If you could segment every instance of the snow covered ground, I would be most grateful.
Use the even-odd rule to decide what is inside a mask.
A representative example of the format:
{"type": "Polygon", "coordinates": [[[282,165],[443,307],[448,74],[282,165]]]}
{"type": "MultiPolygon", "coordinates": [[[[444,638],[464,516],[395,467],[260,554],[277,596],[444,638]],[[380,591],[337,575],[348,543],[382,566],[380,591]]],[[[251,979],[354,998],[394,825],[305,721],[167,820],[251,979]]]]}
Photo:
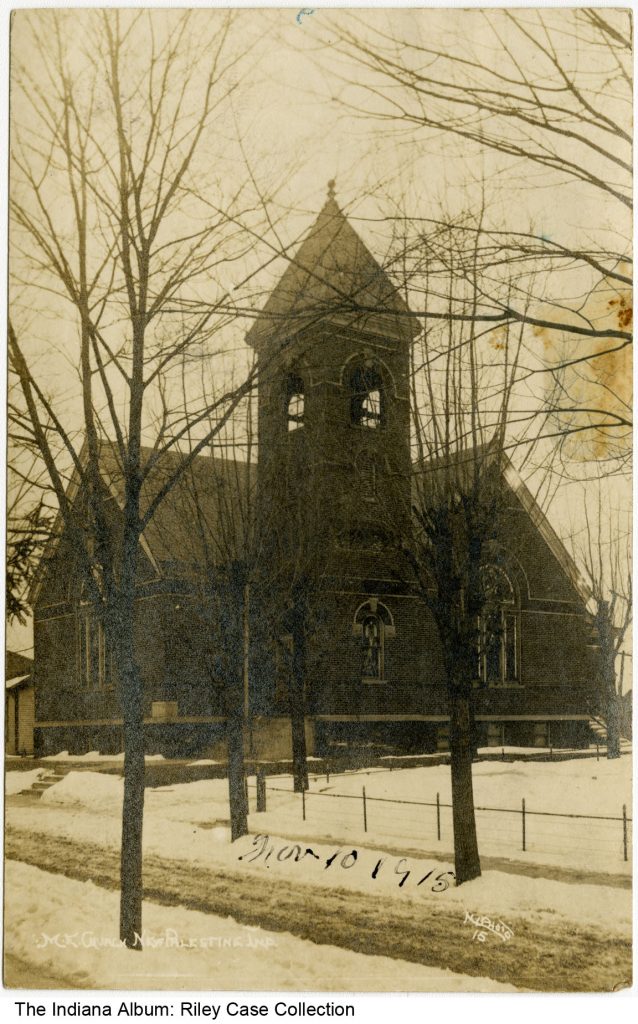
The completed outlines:
{"type": "MultiPolygon", "coordinates": [[[[238,924],[234,919],[146,902],[143,909],[145,949],[140,953],[122,948],[117,940],[118,896],[89,882],[83,883],[13,861],[7,861],[5,917],[8,923],[7,946],[10,957],[31,968],[34,981],[40,976],[54,975],[70,987],[104,988],[242,991],[250,978],[251,989],[266,991],[516,991],[513,986],[445,970],[313,943],[287,934],[238,924]]],[[[5,981],[12,984],[10,968],[5,981]]]]}
{"type": "MultiPolygon", "coordinates": [[[[585,759],[561,762],[479,762],[474,767],[474,792],[480,851],[486,856],[593,872],[629,874],[631,865],[631,758],[625,755],[621,760],[585,759]],[[623,804],[627,810],[627,861],[624,857],[623,804]],[[523,848],[522,799],[525,803],[525,852],[523,848]]],[[[290,777],[267,777],[267,812],[256,814],[254,778],[249,781],[252,829],[290,837],[343,841],[401,851],[424,851],[448,859],[453,852],[450,776],[449,765],[391,770],[380,770],[327,776],[312,774],[304,811],[300,794],[293,794],[290,777]],[[437,828],[437,793],[440,801],[440,840],[437,828]],[[366,793],[366,821],[364,826],[363,787],[366,793]]],[[[148,814],[211,829],[228,819],[227,784],[223,778],[147,790],[148,814]]],[[[111,810],[121,798],[121,778],[92,773],[90,787],[87,772],[73,772],[45,793],[41,801],[48,806],[111,810]]],[[[30,777],[33,773],[8,772],[6,785],[25,787],[24,779],[13,781],[18,774],[30,777]]]]}
{"type": "Polygon", "coordinates": [[[454,887],[450,811],[441,807],[441,841],[436,831],[436,795],[442,805],[450,802],[449,765],[324,776],[312,774],[303,821],[301,796],[292,792],[289,776],[267,779],[267,812],[256,813],[254,785],[250,790],[250,835],[230,843],[227,780],[211,779],[146,790],[143,850],[155,893],[165,893],[158,867],[181,879],[173,894],[199,910],[147,902],[144,909],[145,949],[139,954],[118,945],[118,892],[79,878],[100,878],[102,886],[116,885],[117,867],[109,873],[96,849],[119,850],[123,780],[117,775],[73,767],[38,798],[24,791],[50,773],[45,769],[7,771],[6,829],[13,859],[6,862],[5,907],[5,983],[66,987],[193,990],[334,991],[517,991],[505,982],[548,990],[590,971],[586,987],[599,990],[626,983],[632,918],[631,889],[618,884],[631,866],[622,860],[622,833],[617,821],[527,816],[527,852],[521,851],[521,798],[529,810],[618,817],[631,803],[630,757],[615,761],[577,760],[557,763],[483,762],[474,767],[476,806],[512,810],[478,812],[480,849],[485,858],[483,875],[470,883],[454,887]],[[375,915],[380,945],[354,943],[348,933],[349,911],[358,922],[375,915]],[[242,892],[259,911],[246,917],[240,904],[214,898],[214,885],[242,892]],[[389,926],[410,939],[401,953],[389,942],[389,926]],[[556,984],[556,966],[564,954],[573,968],[556,984]],[[609,874],[609,884],[586,884],[587,871],[609,874]],[[329,924],[314,943],[321,906],[329,924]],[[507,871],[489,869],[489,854],[499,856],[507,871]],[[536,866],[537,877],[520,872],[518,861],[536,866]],[[304,906],[312,924],[310,930],[298,926],[304,906]],[[217,913],[220,908],[236,908],[240,920],[217,913]],[[269,905],[286,905],[277,924],[269,905]],[[473,939],[485,929],[490,950],[473,939]],[[367,832],[363,820],[363,785],[366,790],[367,832]],[[502,928],[512,933],[504,946],[502,928]],[[427,944],[436,933],[436,950],[427,944]]]}
{"type": "MultiPolygon", "coordinates": [[[[428,901],[480,914],[521,916],[538,924],[575,922],[616,936],[630,933],[631,897],[629,889],[602,885],[580,884],[489,870],[473,882],[456,889],[452,883],[451,823],[443,816],[443,840],[437,844],[431,808],[400,806],[401,816],[376,821],[378,809],[396,811],[393,805],[368,802],[368,833],[363,832],[361,788],[365,783],[367,795],[428,799],[440,792],[442,802],[449,802],[449,767],[331,777],[328,792],[350,793],[356,800],[322,798],[319,794],[326,786],[325,777],[315,777],[306,803],[307,819],[302,821],[300,795],[290,792],[290,780],[269,780],[268,812],[250,815],[251,836],[230,844],[227,824],[228,814],[226,780],[206,780],[146,791],[144,841],[146,853],[203,866],[256,875],[272,884],[275,875],[305,885],[374,893],[405,901],[428,901]],[[268,839],[256,839],[257,833],[268,834],[268,839]],[[274,792],[275,785],[288,791],[274,792]]],[[[559,764],[487,763],[476,766],[476,801],[491,806],[514,806],[522,789],[530,807],[585,813],[605,812],[611,792],[615,801],[630,801],[630,759],[612,762],[566,762],[559,764]]],[[[80,843],[97,843],[111,849],[119,848],[122,779],[88,771],[72,771],[35,801],[17,797],[7,804],[7,825],[25,833],[65,837],[80,843]]],[[[562,853],[550,859],[619,874],[630,869],[618,854],[616,838],[612,853],[599,858],[569,842],[562,853]]],[[[500,836],[481,830],[480,852],[503,851],[500,836]]],[[[523,860],[544,862],[544,855],[533,850],[524,855],[513,843],[512,854],[523,860]]]]}
{"type": "MultiPolygon", "coordinates": [[[[98,764],[108,762],[124,762],[124,753],[112,754],[101,754],[97,751],[90,751],[83,754],[71,754],[65,750],[55,754],[42,757],[42,761],[69,763],[77,762],[98,764]]],[[[159,754],[153,755],[145,754],[145,762],[165,761],[164,755],[159,754]]]]}
{"type": "MultiPolygon", "coordinates": [[[[631,757],[611,761],[587,759],[559,762],[479,762],[474,767],[474,793],[479,843],[482,854],[587,870],[629,874],[631,855],[631,820],[627,822],[628,861],[624,860],[623,804],[631,819],[631,757]],[[525,802],[525,853],[523,849],[523,798],[525,802]]],[[[423,848],[449,856],[453,850],[450,773],[447,764],[429,767],[342,775],[313,777],[305,802],[305,822],[300,795],[280,791],[291,789],[289,779],[268,779],[267,813],[260,815],[265,829],[296,831],[299,835],[342,836],[407,849],[423,848]],[[437,832],[437,793],[440,801],[440,841],[437,832]],[[363,787],[366,793],[366,832],[364,828],[363,787]]]]}

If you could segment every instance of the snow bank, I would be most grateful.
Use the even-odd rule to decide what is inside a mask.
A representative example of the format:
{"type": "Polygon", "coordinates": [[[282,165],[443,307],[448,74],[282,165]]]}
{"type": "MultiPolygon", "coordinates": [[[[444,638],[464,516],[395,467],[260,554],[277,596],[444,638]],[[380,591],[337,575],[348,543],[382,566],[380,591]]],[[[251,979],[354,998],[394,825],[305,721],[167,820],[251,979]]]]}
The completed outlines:
{"type": "Polygon", "coordinates": [[[66,776],[43,793],[41,799],[42,803],[63,806],[89,807],[92,811],[109,810],[120,810],[123,793],[123,778],[89,771],[70,771],[66,776]]]}
{"type": "MultiPolygon", "coordinates": [[[[631,808],[631,758],[625,757],[612,761],[591,759],[560,762],[482,762],[473,766],[473,781],[479,849],[483,855],[605,873],[630,874],[630,857],[624,861],[622,807],[631,808]],[[522,799],[526,806],[526,850],[522,851],[522,799]]],[[[261,817],[264,830],[309,837],[322,836],[383,845],[390,849],[439,851],[447,857],[452,851],[452,825],[450,767],[446,765],[342,775],[315,776],[305,800],[305,822],[299,794],[293,794],[290,779],[267,780],[267,813],[261,817]],[[367,804],[367,833],[364,829],[362,790],[365,785],[367,804]],[[437,825],[437,795],[440,802],[440,840],[437,825]]]]}
{"type": "Polygon", "coordinates": [[[30,790],[46,773],[44,769],[34,769],[30,771],[8,771],[5,776],[5,794],[8,796],[13,795],[30,790]]]}
{"type": "MultiPolygon", "coordinates": [[[[228,833],[228,787],[226,779],[204,780],[146,791],[143,850],[147,853],[213,870],[256,875],[265,886],[287,881],[305,886],[322,886],[441,906],[450,903],[473,913],[527,920],[543,926],[562,921],[614,936],[631,934],[631,890],[582,882],[550,880],[512,872],[485,870],[482,878],[461,887],[435,893],[417,881],[428,873],[452,870],[450,811],[441,812],[442,840],[437,842],[436,807],[418,807],[368,802],[367,833],[363,828],[361,800],[321,799],[321,792],[349,792],[360,797],[363,783],[368,794],[427,800],[439,791],[446,802],[449,767],[380,772],[369,777],[335,776],[326,787],[325,777],[314,778],[306,802],[306,821],[302,820],[300,794],[293,794],[290,781],[268,782],[268,811],[257,814],[254,810],[254,787],[250,791],[250,836],[231,844],[228,833]],[[325,862],[339,849],[344,854],[356,847],[358,859],[349,871],[336,864],[325,870],[325,862]],[[275,850],[267,864],[263,856],[254,857],[254,834],[267,833],[275,850]],[[277,851],[299,842],[312,848],[318,858],[277,857],[277,851]],[[399,888],[400,872],[410,870],[410,878],[399,888]]],[[[498,762],[476,766],[476,801],[493,807],[515,805],[521,791],[528,796],[527,807],[588,808],[590,814],[626,799],[630,788],[630,760],[565,763],[549,765],[498,762]]],[[[521,852],[519,815],[479,815],[479,846],[487,870],[489,853],[505,859],[539,865],[547,861],[573,869],[621,874],[632,869],[622,858],[622,823],[528,817],[526,853],[521,852]],[[552,852],[551,843],[563,845],[552,852]]],[[[89,771],[75,771],[44,793],[42,800],[32,805],[7,805],[7,824],[43,836],[65,836],[79,843],[96,843],[115,850],[120,847],[122,779],[89,771]]]]}
{"type": "MultiPolygon", "coordinates": [[[[433,892],[429,883],[418,884],[430,871],[432,881],[454,867],[450,858],[443,854],[439,857],[391,855],[368,836],[367,842],[343,844],[314,839],[303,841],[316,855],[295,861],[292,848],[298,836],[285,838],[271,828],[267,847],[250,835],[230,844],[228,828],[221,824],[204,827],[165,818],[160,804],[147,803],[144,827],[144,853],[224,873],[256,876],[266,888],[281,882],[374,895],[380,898],[417,903],[428,909],[453,903],[459,910],[505,918],[507,924],[516,919],[531,920],[541,927],[563,922],[614,936],[631,935],[631,890],[610,886],[572,883],[485,869],[481,878],[461,886],[433,892]],[[357,852],[356,862],[345,869],[339,861],[354,848],[357,852]],[[325,864],[337,851],[342,851],[328,868],[325,864]],[[403,886],[398,886],[405,871],[410,873],[403,886]],[[274,853],[266,860],[265,852],[272,846],[274,853]]],[[[74,805],[37,806],[7,806],[7,825],[44,836],[63,836],[81,844],[96,843],[110,849],[119,850],[121,823],[117,814],[99,810],[95,813],[74,805]]],[[[259,829],[263,815],[251,815],[250,824],[253,833],[259,829]]],[[[198,815],[204,820],[207,811],[202,807],[198,815]]]]}
{"type": "MultiPolygon", "coordinates": [[[[477,764],[473,772],[479,847],[483,856],[605,874],[630,874],[631,857],[624,861],[622,807],[631,808],[631,763],[629,757],[614,761],[580,761],[556,763],[498,762],[477,764]],[[526,851],[522,850],[522,797],[526,804],[526,851]]],[[[421,851],[439,859],[449,859],[452,853],[452,822],[449,766],[329,776],[311,774],[303,820],[300,794],[293,793],[290,778],[267,778],[267,812],[255,814],[255,783],[249,779],[251,830],[300,839],[354,843],[369,848],[410,853],[421,851]],[[366,786],[367,818],[364,829],[362,790],[366,786]],[[437,793],[440,800],[440,839],[437,826],[437,793]]],[[[228,821],[228,782],[220,778],[146,789],[146,822],[163,834],[179,858],[184,854],[181,830],[170,828],[178,823],[190,824],[196,830],[217,828],[228,821]]],[[[42,803],[120,816],[122,789],[122,778],[93,772],[70,772],[65,779],[45,792],[42,803]]]]}
{"type": "MultiPolygon", "coordinates": [[[[50,974],[65,980],[72,987],[90,988],[243,991],[249,978],[253,990],[279,991],[517,991],[513,986],[445,970],[313,943],[284,933],[240,925],[233,920],[176,907],[163,907],[145,901],[143,914],[145,945],[143,952],[122,949],[117,939],[118,895],[88,882],[82,883],[10,860],[6,865],[5,952],[33,970],[33,976],[50,974]]],[[[5,974],[5,984],[11,986],[10,968],[5,974]]]]}

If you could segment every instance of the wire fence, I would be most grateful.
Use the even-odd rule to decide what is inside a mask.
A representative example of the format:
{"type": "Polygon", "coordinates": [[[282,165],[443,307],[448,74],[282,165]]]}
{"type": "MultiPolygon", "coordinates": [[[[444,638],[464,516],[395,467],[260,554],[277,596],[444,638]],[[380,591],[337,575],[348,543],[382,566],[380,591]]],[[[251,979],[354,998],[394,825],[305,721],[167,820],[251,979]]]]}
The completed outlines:
{"type": "MultiPolygon", "coordinates": [[[[343,793],[312,789],[297,794],[284,786],[273,785],[269,778],[266,796],[266,778],[257,776],[257,811],[274,811],[280,821],[291,824],[300,820],[329,835],[340,829],[374,834],[375,839],[398,842],[426,842],[449,843],[452,838],[452,805],[442,800],[438,791],[434,800],[415,800],[370,795],[364,784],[358,793],[343,793]]],[[[632,821],[625,804],[619,805],[617,814],[590,814],[550,811],[530,807],[525,798],[521,798],[520,806],[510,808],[476,805],[475,813],[479,843],[486,852],[504,854],[515,851],[548,854],[564,860],[577,850],[582,865],[583,855],[592,856],[598,865],[611,866],[630,859],[632,835],[632,821]]]]}

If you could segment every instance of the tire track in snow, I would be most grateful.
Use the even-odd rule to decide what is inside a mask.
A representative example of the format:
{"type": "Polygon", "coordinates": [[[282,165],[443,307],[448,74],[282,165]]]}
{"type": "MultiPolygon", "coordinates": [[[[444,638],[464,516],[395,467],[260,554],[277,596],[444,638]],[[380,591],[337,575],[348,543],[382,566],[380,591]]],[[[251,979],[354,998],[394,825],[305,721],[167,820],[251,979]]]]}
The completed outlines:
{"type": "MultiPolygon", "coordinates": [[[[257,876],[227,869],[213,870],[149,854],[144,860],[144,898],[165,905],[180,905],[187,908],[234,918],[239,923],[261,926],[273,931],[284,931],[319,944],[334,945],[369,955],[378,955],[484,977],[539,991],[610,991],[631,982],[631,942],[570,925],[560,925],[550,932],[522,918],[507,919],[515,934],[510,943],[482,944],[471,942],[472,928],[463,925],[462,911],[441,905],[394,902],[386,896],[294,884],[279,878],[267,885],[257,876]]],[[[9,826],[5,838],[5,856],[56,873],[112,889],[119,888],[119,851],[92,844],[78,843],[63,837],[45,837],[9,826]]]]}

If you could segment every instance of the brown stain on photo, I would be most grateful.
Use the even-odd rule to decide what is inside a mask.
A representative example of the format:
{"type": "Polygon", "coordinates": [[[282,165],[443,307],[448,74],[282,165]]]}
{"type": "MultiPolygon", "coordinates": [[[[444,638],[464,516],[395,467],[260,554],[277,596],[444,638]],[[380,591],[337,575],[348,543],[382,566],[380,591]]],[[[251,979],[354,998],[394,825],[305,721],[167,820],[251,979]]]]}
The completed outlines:
{"type": "MultiPolygon", "coordinates": [[[[587,353],[591,358],[584,362],[565,367],[565,386],[570,398],[561,402],[562,408],[572,406],[579,411],[569,414],[556,413],[566,430],[592,424],[591,432],[579,430],[573,434],[573,457],[579,460],[608,458],[617,450],[619,426],[631,420],[633,351],[631,343],[626,343],[614,337],[600,338],[587,353]]],[[[582,312],[594,326],[608,325],[610,330],[630,331],[633,318],[631,290],[617,291],[609,298],[610,291],[592,293],[582,312]]],[[[540,325],[533,328],[534,335],[542,344],[546,360],[558,366],[580,356],[577,344],[571,344],[568,350],[561,348],[556,332],[540,325]]]]}

